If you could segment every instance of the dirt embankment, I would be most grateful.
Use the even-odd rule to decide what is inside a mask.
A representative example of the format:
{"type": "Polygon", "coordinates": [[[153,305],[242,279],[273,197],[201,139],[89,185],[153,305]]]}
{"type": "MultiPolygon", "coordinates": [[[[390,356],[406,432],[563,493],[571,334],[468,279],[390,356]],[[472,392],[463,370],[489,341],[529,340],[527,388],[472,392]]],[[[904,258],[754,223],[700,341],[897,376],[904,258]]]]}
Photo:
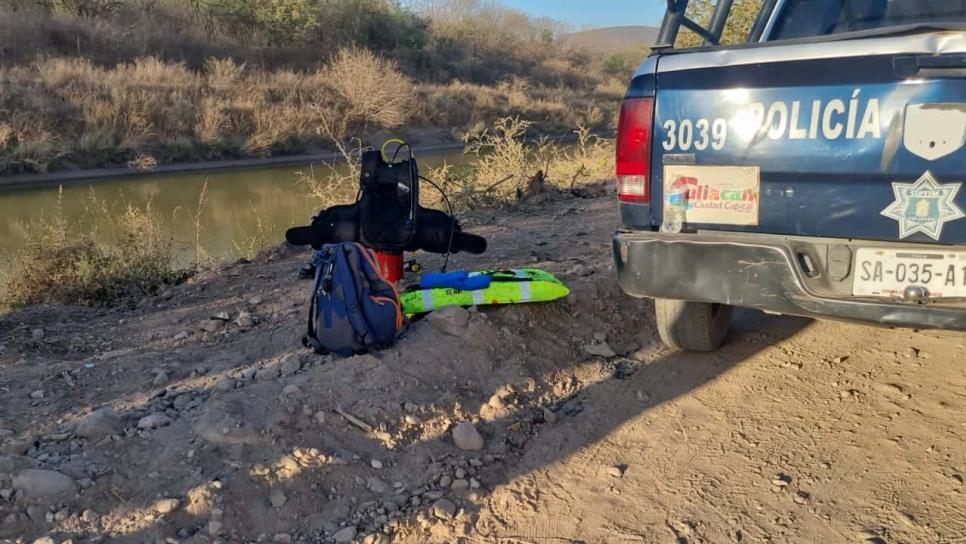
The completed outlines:
{"type": "Polygon", "coordinates": [[[658,346],[648,302],[622,296],[611,271],[609,237],[616,220],[613,198],[559,200],[468,220],[470,228],[489,237],[492,250],[481,258],[456,256],[455,267],[541,266],[570,283],[574,295],[558,303],[443,313],[413,324],[394,349],[335,362],[300,349],[308,285],[293,279],[306,254],[278,250],[265,258],[204,275],[130,311],[37,308],[0,317],[0,542],[164,542],[168,543],[315,542],[711,542],[956,542],[966,535],[964,334],[875,329],[742,312],[726,349],[709,355],[675,353],[658,346]]]}
{"type": "MultiPolygon", "coordinates": [[[[322,149],[314,149],[300,154],[275,156],[260,158],[247,158],[161,164],[147,169],[140,169],[131,166],[59,170],[50,172],[9,175],[0,175],[0,189],[13,189],[105,180],[109,179],[162,174],[192,173],[317,163],[339,163],[345,159],[338,151],[322,149]]],[[[464,144],[457,142],[451,132],[440,129],[409,129],[403,134],[402,138],[413,145],[418,154],[434,153],[464,148],[464,144]]],[[[379,147],[387,137],[383,134],[375,134],[365,140],[379,147]]],[[[557,141],[573,141],[572,135],[562,135],[553,139],[557,141]]]]}

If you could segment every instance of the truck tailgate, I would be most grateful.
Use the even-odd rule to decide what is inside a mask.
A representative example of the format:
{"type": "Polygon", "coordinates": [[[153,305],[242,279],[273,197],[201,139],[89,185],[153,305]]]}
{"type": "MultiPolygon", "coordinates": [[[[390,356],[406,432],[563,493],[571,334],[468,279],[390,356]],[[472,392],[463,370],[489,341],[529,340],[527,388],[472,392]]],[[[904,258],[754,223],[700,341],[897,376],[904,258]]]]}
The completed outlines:
{"type": "Polygon", "coordinates": [[[739,231],[891,241],[966,244],[966,190],[961,190],[966,176],[966,36],[951,31],[796,45],[776,45],[668,54],[660,58],[657,71],[650,209],[652,226],[663,224],[671,195],[686,197],[686,229],[739,231]]]}

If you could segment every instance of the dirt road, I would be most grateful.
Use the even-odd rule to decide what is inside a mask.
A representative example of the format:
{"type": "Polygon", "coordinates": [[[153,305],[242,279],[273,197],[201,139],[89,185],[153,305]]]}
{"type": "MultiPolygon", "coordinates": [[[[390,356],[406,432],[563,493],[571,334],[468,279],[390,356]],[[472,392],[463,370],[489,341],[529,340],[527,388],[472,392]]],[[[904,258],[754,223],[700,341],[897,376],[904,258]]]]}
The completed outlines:
{"type": "Polygon", "coordinates": [[[470,217],[470,228],[489,237],[492,250],[483,258],[456,257],[456,267],[539,266],[556,273],[574,288],[570,300],[547,304],[443,314],[413,324],[395,348],[382,353],[331,362],[299,348],[308,285],[292,280],[305,255],[279,250],[259,260],[203,275],[131,311],[37,308],[0,318],[0,542],[96,542],[237,543],[248,542],[683,543],[808,542],[925,543],[966,541],[966,335],[881,329],[741,312],[726,349],[711,355],[673,353],[658,346],[648,303],[621,295],[611,270],[609,238],[617,219],[612,197],[560,200],[470,217]],[[463,451],[454,444],[452,428],[470,421],[484,439],[482,451],[463,451]]]}

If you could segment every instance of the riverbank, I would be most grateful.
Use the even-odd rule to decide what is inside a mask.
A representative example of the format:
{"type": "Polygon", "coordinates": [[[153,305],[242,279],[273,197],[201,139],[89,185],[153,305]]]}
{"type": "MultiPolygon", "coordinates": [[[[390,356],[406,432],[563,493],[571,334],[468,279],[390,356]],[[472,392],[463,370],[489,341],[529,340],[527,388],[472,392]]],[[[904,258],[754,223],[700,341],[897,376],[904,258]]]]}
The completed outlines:
{"type": "MultiPolygon", "coordinates": [[[[266,167],[307,165],[314,163],[342,163],[345,159],[341,152],[329,149],[319,149],[306,153],[270,157],[231,159],[163,164],[146,169],[127,166],[56,171],[43,173],[0,176],[0,197],[4,191],[103,181],[121,178],[135,179],[161,175],[215,172],[230,170],[246,170],[266,167]]],[[[412,129],[401,134],[402,139],[411,143],[414,152],[417,156],[464,149],[466,144],[453,138],[451,131],[440,129],[412,129]]],[[[524,139],[529,143],[547,141],[559,144],[570,144],[578,141],[579,137],[576,133],[560,133],[549,135],[535,136],[524,139]]],[[[371,139],[372,146],[377,149],[388,136],[381,139],[371,139]]]]}
{"type": "Polygon", "coordinates": [[[566,27],[548,19],[535,19],[497,3],[448,0],[411,4],[388,0],[288,1],[281,7],[261,1],[201,2],[190,0],[84,2],[12,0],[0,3],[0,158],[0,185],[19,186],[41,180],[52,182],[131,174],[141,170],[164,173],[285,164],[326,158],[325,149],[357,135],[394,132],[410,125],[444,133],[447,141],[460,141],[507,117],[526,119],[536,133],[550,134],[585,128],[595,132],[612,130],[627,81],[644,52],[609,57],[569,42],[566,27]]]}
{"type": "MultiPolygon", "coordinates": [[[[568,195],[467,215],[464,226],[490,240],[486,255],[453,255],[451,270],[539,266],[568,283],[573,296],[558,302],[446,312],[412,323],[391,350],[334,361],[301,348],[310,282],[295,282],[295,273],[310,253],[279,249],[201,274],[132,308],[35,307],[0,317],[0,541],[4,544],[49,538],[56,543],[234,542],[408,544],[527,542],[955,542],[966,530],[962,514],[964,340],[963,334],[882,329],[740,311],[725,348],[714,354],[675,353],[659,346],[650,302],[624,296],[614,277],[611,239],[619,218],[610,181],[605,195],[587,199],[568,195]],[[459,449],[452,430],[463,422],[479,432],[479,452],[459,449]]],[[[426,270],[438,269],[439,258],[417,254],[426,270]]]]}
{"type": "MultiPolygon", "coordinates": [[[[137,178],[168,174],[215,172],[229,170],[242,170],[267,167],[310,164],[316,162],[341,162],[345,159],[339,152],[330,150],[319,150],[308,153],[261,158],[233,159],[165,164],[148,169],[128,167],[102,168],[58,171],[40,174],[24,174],[8,176],[0,176],[0,191],[107,180],[121,178],[137,178]]],[[[414,145],[414,152],[418,154],[434,153],[453,150],[462,149],[464,144],[454,141],[444,143],[439,143],[424,145],[414,145]]]]}
{"type": "MultiPolygon", "coordinates": [[[[283,239],[287,228],[304,224],[320,209],[351,202],[358,190],[358,164],[330,163],[306,166],[281,166],[163,175],[159,173],[93,184],[90,180],[40,189],[12,190],[0,196],[0,275],[7,289],[0,289],[0,298],[15,307],[46,303],[105,305],[130,305],[146,293],[162,292],[176,279],[224,261],[252,257],[262,249],[283,239]]],[[[529,123],[505,118],[466,143],[466,147],[441,152],[428,145],[416,148],[422,174],[432,180],[448,197],[431,188],[423,192],[422,205],[445,210],[450,203],[458,213],[510,203],[536,188],[570,188],[574,183],[612,175],[613,142],[595,137],[585,131],[557,140],[527,141],[529,123]]]]}

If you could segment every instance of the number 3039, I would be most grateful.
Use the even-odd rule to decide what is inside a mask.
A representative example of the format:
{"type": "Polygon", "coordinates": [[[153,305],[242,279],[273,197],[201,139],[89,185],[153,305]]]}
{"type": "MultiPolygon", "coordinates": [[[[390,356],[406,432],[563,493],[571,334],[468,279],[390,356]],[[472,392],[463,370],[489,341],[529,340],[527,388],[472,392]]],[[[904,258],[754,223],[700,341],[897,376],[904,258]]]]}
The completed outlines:
{"type": "Polygon", "coordinates": [[[685,119],[678,122],[674,120],[666,120],[663,126],[667,136],[662,145],[665,151],[672,151],[676,150],[687,151],[693,149],[700,151],[710,148],[714,150],[720,150],[724,148],[727,138],[727,123],[723,118],[716,119],[712,122],[703,118],[696,121],[685,119]]]}

